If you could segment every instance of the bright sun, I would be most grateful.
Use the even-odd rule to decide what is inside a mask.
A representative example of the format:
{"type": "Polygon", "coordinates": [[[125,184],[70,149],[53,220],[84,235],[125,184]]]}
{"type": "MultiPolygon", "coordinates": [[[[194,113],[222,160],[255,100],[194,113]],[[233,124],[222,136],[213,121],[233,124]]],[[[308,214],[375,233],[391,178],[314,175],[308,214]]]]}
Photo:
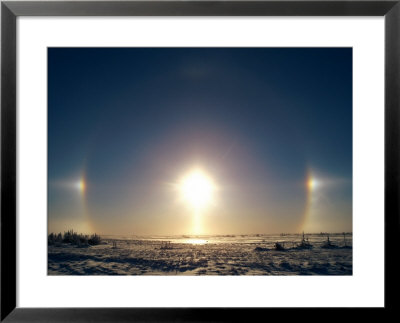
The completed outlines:
{"type": "Polygon", "coordinates": [[[206,175],[200,171],[194,171],[183,179],[180,186],[180,190],[184,199],[188,202],[197,210],[204,208],[212,202],[213,194],[215,187],[212,180],[206,175]]]}

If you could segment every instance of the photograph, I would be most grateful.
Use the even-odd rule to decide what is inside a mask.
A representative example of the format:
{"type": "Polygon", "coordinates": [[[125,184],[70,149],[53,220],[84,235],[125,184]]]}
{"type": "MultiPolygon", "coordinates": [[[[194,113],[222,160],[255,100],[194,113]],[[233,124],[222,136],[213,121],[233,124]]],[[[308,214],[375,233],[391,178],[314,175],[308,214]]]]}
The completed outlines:
{"type": "Polygon", "coordinates": [[[47,275],[69,275],[245,276],[288,275],[353,276],[353,47],[47,47],[47,275]]]}

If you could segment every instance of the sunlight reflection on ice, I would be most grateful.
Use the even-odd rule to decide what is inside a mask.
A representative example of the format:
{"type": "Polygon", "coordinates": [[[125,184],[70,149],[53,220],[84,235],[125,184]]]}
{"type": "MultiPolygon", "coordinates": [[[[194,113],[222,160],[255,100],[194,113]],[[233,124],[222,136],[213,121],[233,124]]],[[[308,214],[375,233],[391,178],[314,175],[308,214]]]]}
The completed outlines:
{"type": "Polygon", "coordinates": [[[184,240],[183,243],[192,244],[197,244],[199,245],[208,243],[208,241],[207,240],[199,239],[186,239],[188,240],[184,240]]]}

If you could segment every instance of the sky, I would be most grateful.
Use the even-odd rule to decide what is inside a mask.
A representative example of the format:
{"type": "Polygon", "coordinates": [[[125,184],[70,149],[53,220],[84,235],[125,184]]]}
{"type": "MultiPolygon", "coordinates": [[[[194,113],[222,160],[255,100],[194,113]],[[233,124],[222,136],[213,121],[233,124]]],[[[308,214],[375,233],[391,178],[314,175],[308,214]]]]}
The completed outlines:
{"type": "Polygon", "coordinates": [[[48,48],[48,232],[63,232],[69,229],[85,233],[125,235],[245,234],[352,231],[352,48],[48,48]]]}

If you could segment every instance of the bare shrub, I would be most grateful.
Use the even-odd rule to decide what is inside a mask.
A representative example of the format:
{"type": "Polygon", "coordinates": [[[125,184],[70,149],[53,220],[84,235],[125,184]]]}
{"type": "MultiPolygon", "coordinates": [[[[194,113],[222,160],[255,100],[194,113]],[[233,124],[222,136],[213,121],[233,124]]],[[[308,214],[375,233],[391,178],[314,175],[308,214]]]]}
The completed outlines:
{"type": "Polygon", "coordinates": [[[89,239],[89,235],[79,234],[77,233],[72,230],[69,230],[63,234],[59,233],[57,235],[51,232],[48,236],[48,245],[52,245],[59,246],[63,243],[66,244],[66,243],[78,246],[78,247],[82,247],[92,245],[96,245],[100,244],[101,240],[100,236],[96,234],[91,235],[89,239]]]}

